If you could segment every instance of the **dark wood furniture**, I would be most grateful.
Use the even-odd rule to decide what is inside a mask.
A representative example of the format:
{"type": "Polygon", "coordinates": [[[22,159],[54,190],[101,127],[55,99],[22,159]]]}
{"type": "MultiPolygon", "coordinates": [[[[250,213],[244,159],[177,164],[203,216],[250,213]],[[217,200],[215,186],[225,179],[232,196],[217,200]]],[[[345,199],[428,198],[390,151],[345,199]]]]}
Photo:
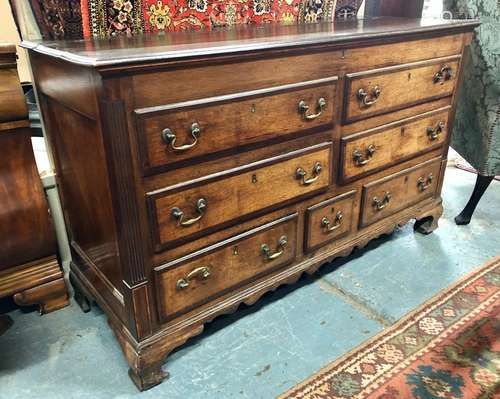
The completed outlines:
{"type": "Polygon", "coordinates": [[[477,174],[476,182],[473,191],[469,200],[464,208],[459,215],[456,216],[454,220],[457,225],[465,225],[469,224],[476,208],[480,200],[488,187],[495,177],[496,176],[484,176],[480,174],[477,174]]]}
{"type": "Polygon", "coordinates": [[[161,366],[167,354],[203,329],[203,325],[222,313],[234,312],[241,303],[252,304],[268,291],[297,280],[304,272],[312,273],[324,264],[415,218],[418,231],[428,233],[435,229],[442,211],[441,190],[462,56],[477,21],[430,21],[384,18],[373,20],[327,23],[314,25],[242,27],[231,30],[146,36],[96,41],[27,43],[45,124],[54,148],[63,203],[71,236],[73,256],[71,275],[80,303],[88,305],[86,297],[94,298],[106,313],[130,365],[130,376],[141,390],[158,384],[166,375],[161,366]]]}
{"type": "Polygon", "coordinates": [[[0,298],[12,296],[19,306],[38,305],[41,314],[56,310],[68,304],[68,297],[62,271],[56,256],[56,238],[45,194],[36,165],[32,147],[27,108],[17,72],[15,45],[0,45],[0,197],[1,203],[0,222],[0,298]]]}

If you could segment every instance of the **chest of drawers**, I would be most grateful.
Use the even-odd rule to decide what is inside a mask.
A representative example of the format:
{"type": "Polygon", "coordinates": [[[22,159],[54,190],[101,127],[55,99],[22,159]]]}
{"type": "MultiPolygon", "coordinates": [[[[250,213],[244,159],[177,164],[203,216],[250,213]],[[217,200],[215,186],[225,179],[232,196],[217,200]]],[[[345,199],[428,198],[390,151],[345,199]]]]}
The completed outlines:
{"type": "Polygon", "coordinates": [[[468,47],[476,21],[434,21],[382,18],[374,20],[352,21],[296,26],[243,27],[232,30],[77,42],[27,43],[44,121],[55,156],[58,178],[73,254],[71,277],[78,301],[87,307],[87,298],[94,298],[106,313],[130,365],[130,376],[141,390],[153,386],[166,376],[161,364],[172,350],[203,330],[203,325],[222,313],[234,312],[241,303],[252,304],[268,291],[296,281],[304,272],[312,273],[322,265],[415,218],[417,230],[427,234],[436,228],[442,209],[440,194],[463,56],[468,47]]]}

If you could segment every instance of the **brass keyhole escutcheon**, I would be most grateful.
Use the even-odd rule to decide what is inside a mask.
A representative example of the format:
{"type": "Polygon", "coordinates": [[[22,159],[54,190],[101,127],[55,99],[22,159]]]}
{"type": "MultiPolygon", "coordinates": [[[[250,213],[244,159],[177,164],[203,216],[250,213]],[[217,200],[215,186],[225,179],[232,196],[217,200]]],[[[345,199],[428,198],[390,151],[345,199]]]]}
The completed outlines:
{"type": "Polygon", "coordinates": [[[256,112],[256,106],[257,105],[253,104],[251,106],[251,112],[254,113],[256,112]]]}
{"type": "Polygon", "coordinates": [[[256,174],[253,174],[251,178],[252,183],[255,184],[258,182],[256,174]]]}
{"type": "Polygon", "coordinates": [[[234,256],[237,256],[239,254],[238,250],[238,246],[234,246],[233,249],[232,253],[233,253],[234,256]]]}

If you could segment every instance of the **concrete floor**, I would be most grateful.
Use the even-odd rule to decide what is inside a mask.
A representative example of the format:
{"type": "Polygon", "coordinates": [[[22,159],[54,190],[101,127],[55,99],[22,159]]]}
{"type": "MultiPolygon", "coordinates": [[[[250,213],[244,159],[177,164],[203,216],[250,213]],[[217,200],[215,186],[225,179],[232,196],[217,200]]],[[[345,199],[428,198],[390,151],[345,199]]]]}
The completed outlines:
{"type": "Polygon", "coordinates": [[[140,395],[127,376],[126,363],[101,311],[96,308],[84,315],[74,303],[66,309],[41,317],[34,312],[10,311],[15,324],[0,340],[0,398],[52,398],[162,398],[166,399],[231,398],[272,398],[291,387],[384,328],[463,275],[493,256],[500,254],[500,182],[493,182],[483,199],[470,226],[454,226],[453,218],[461,209],[470,195],[475,179],[475,175],[449,167],[446,176],[444,191],[445,213],[438,230],[429,236],[414,234],[411,224],[399,229],[390,236],[379,239],[345,259],[340,259],[324,267],[313,277],[303,277],[298,284],[281,288],[267,295],[253,307],[245,307],[235,314],[221,317],[207,326],[205,332],[171,355],[165,366],[171,373],[170,380],[140,395]]]}

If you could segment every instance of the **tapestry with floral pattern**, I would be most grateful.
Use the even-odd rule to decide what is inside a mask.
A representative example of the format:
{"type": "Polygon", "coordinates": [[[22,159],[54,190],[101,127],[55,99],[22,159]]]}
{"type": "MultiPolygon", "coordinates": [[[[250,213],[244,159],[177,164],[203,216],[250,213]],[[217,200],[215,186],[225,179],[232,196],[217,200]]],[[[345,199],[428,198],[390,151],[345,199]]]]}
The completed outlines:
{"type": "MultiPolygon", "coordinates": [[[[41,37],[45,39],[76,39],[84,37],[99,37],[126,34],[131,35],[146,32],[161,32],[206,29],[244,24],[278,23],[285,24],[309,23],[332,19],[336,17],[346,18],[355,17],[363,0],[29,0],[34,18],[39,28],[41,37]]],[[[10,0],[13,10],[19,9],[16,5],[16,0],[10,0]]]]}
{"type": "Polygon", "coordinates": [[[81,0],[84,36],[91,36],[113,35],[122,32],[131,33],[189,30],[243,24],[257,24],[273,22],[285,24],[292,24],[304,22],[316,22],[322,20],[331,20],[337,12],[344,10],[347,17],[355,15],[362,1],[358,0],[81,0]]]}

